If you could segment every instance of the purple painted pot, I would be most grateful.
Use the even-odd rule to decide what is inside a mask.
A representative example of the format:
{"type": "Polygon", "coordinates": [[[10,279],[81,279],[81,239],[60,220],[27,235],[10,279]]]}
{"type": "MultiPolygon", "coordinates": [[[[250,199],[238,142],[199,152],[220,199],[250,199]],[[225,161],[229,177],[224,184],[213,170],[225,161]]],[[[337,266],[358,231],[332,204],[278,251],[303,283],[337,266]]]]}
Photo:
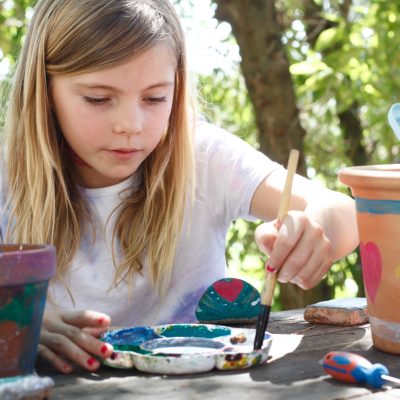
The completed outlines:
{"type": "Polygon", "coordinates": [[[46,298],[49,279],[54,276],[56,265],[56,252],[54,246],[40,245],[7,245],[0,245],[0,361],[0,378],[12,376],[29,374],[33,372],[46,298]]]}

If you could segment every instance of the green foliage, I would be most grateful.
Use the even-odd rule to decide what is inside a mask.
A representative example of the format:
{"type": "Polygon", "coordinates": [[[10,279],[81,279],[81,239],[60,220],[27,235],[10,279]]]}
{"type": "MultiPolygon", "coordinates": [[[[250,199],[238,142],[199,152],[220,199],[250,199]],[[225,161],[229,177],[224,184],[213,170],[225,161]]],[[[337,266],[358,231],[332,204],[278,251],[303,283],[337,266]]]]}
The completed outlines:
{"type": "Polygon", "coordinates": [[[4,109],[7,99],[5,98],[7,77],[18,56],[23,39],[27,26],[27,22],[32,12],[32,7],[36,0],[0,0],[0,91],[1,95],[0,100],[0,135],[1,137],[2,127],[4,123],[4,109]]]}
{"type": "Polygon", "coordinates": [[[253,146],[258,147],[257,130],[255,123],[253,107],[248,97],[247,92],[243,78],[238,69],[234,70],[231,75],[227,76],[225,72],[220,69],[214,69],[212,75],[206,76],[202,76],[198,78],[198,101],[201,112],[211,121],[221,126],[252,144],[253,146]]]}
{"type": "Polygon", "coordinates": [[[5,58],[9,60],[11,64],[14,63],[18,55],[23,37],[26,31],[27,23],[32,12],[32,8],[36,0],[10,0],[6,1],[2,0],[0,3],[0,45],[1,55],[0,62],[5,58]]]}

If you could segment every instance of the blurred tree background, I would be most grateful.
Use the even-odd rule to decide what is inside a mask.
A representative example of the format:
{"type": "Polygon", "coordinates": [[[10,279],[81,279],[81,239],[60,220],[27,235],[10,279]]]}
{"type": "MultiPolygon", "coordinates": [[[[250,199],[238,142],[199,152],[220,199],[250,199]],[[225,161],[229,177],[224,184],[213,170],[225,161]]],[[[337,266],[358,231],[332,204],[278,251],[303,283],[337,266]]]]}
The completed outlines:
{"type": "MultiPolygon", "coordinates": [[[[382,0],[201,0],[209,5],[215,19],[206,22],[213,27],[228,26],[223,42],[227,49],[238,49],[238,59],[231,62],[229,68],[212,67],[213,59],[208,61],[211,66],[208,72],[197,72],[193,79],[197,89],[199,108],[207,118],[243,138],[272,158],[286,165],[290,148],[298,148],[302,154],[298,172],[334,190],[348,191],[336,178],[340,168],[351,165],[394,163],[399,162],[399,144],[388,126],[386,117],[390,104],[399,101],[400,75],[397,68],[400,64],[399,39],[400,3],[382,0]]],[[[364,296],[359,254],[355,252],[335,263],[325,279],[315,289],[305,292],[291,284],[279,285],[274,306],[275,310],[302,307],[318,300],[347,296],[364,296]]],[[[253,232],[258,223],[237,220],[232,226],[227,238],[227,256],[230,274],[245,279],[260,289],[264,275],[265,256],[259,252],[253,240],[253,232]]],[[[2,88],[9,77],[5,72],[11,70],[17,56],[35,0],[0,0],[0,76],[2,88]]],[[[195,0],[173,0],[186,30],[196,29],[195,0]]]]}

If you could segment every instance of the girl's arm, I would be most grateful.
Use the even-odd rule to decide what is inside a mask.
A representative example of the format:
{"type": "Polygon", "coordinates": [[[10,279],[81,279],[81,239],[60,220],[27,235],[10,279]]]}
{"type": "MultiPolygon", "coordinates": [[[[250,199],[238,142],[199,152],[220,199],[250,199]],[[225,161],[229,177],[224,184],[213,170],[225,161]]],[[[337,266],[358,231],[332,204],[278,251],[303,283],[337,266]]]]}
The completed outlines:
{"type": "Polygon", "coordinates": [[[278,281],[283,282],[293,282],[305,289],[315,286],[324,276],[334,261],[343,257],[352,251],[358,245],[358,236],[354,201],[348,196],[325,188],[299,175],[294,176],[289,211],[278,230],[276,222],[280,199],[286,176],[286,169],[280,168],[270,174],[259,186],[253,196],[251,206],[251,214],[256,217],[268,222],[261,225],[257,228],[255,236],[259,248],[270,256],[267,265],[267,270],[279,270],[278,281]]]}

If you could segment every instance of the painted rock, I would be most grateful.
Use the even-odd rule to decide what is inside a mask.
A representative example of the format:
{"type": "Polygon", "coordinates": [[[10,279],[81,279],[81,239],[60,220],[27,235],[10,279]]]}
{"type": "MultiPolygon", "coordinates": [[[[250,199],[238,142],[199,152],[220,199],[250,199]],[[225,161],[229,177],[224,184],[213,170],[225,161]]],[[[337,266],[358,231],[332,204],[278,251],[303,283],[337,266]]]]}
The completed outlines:
{"type": "Polygon", "coordinates": [[[308,322],[316,324],[323,324],[349,326],[363,324],[368,322],[368,316],[366,312],[367,303],[365,298],[344,298],[340,299],[336,299],[320,302],[307,306],[304,312],[304,319],[308,322]]]}
{"type": "Polygon", "coordinates": [[[250,284],[243,280],[235,278],[224,278],[213,283],[204,293],[200,299],[196,309],[196,316],[199,322],[204,323],[227,323],[232,324],[255,323],[258,317],[260,304],[260,293],[250,284]]]}

